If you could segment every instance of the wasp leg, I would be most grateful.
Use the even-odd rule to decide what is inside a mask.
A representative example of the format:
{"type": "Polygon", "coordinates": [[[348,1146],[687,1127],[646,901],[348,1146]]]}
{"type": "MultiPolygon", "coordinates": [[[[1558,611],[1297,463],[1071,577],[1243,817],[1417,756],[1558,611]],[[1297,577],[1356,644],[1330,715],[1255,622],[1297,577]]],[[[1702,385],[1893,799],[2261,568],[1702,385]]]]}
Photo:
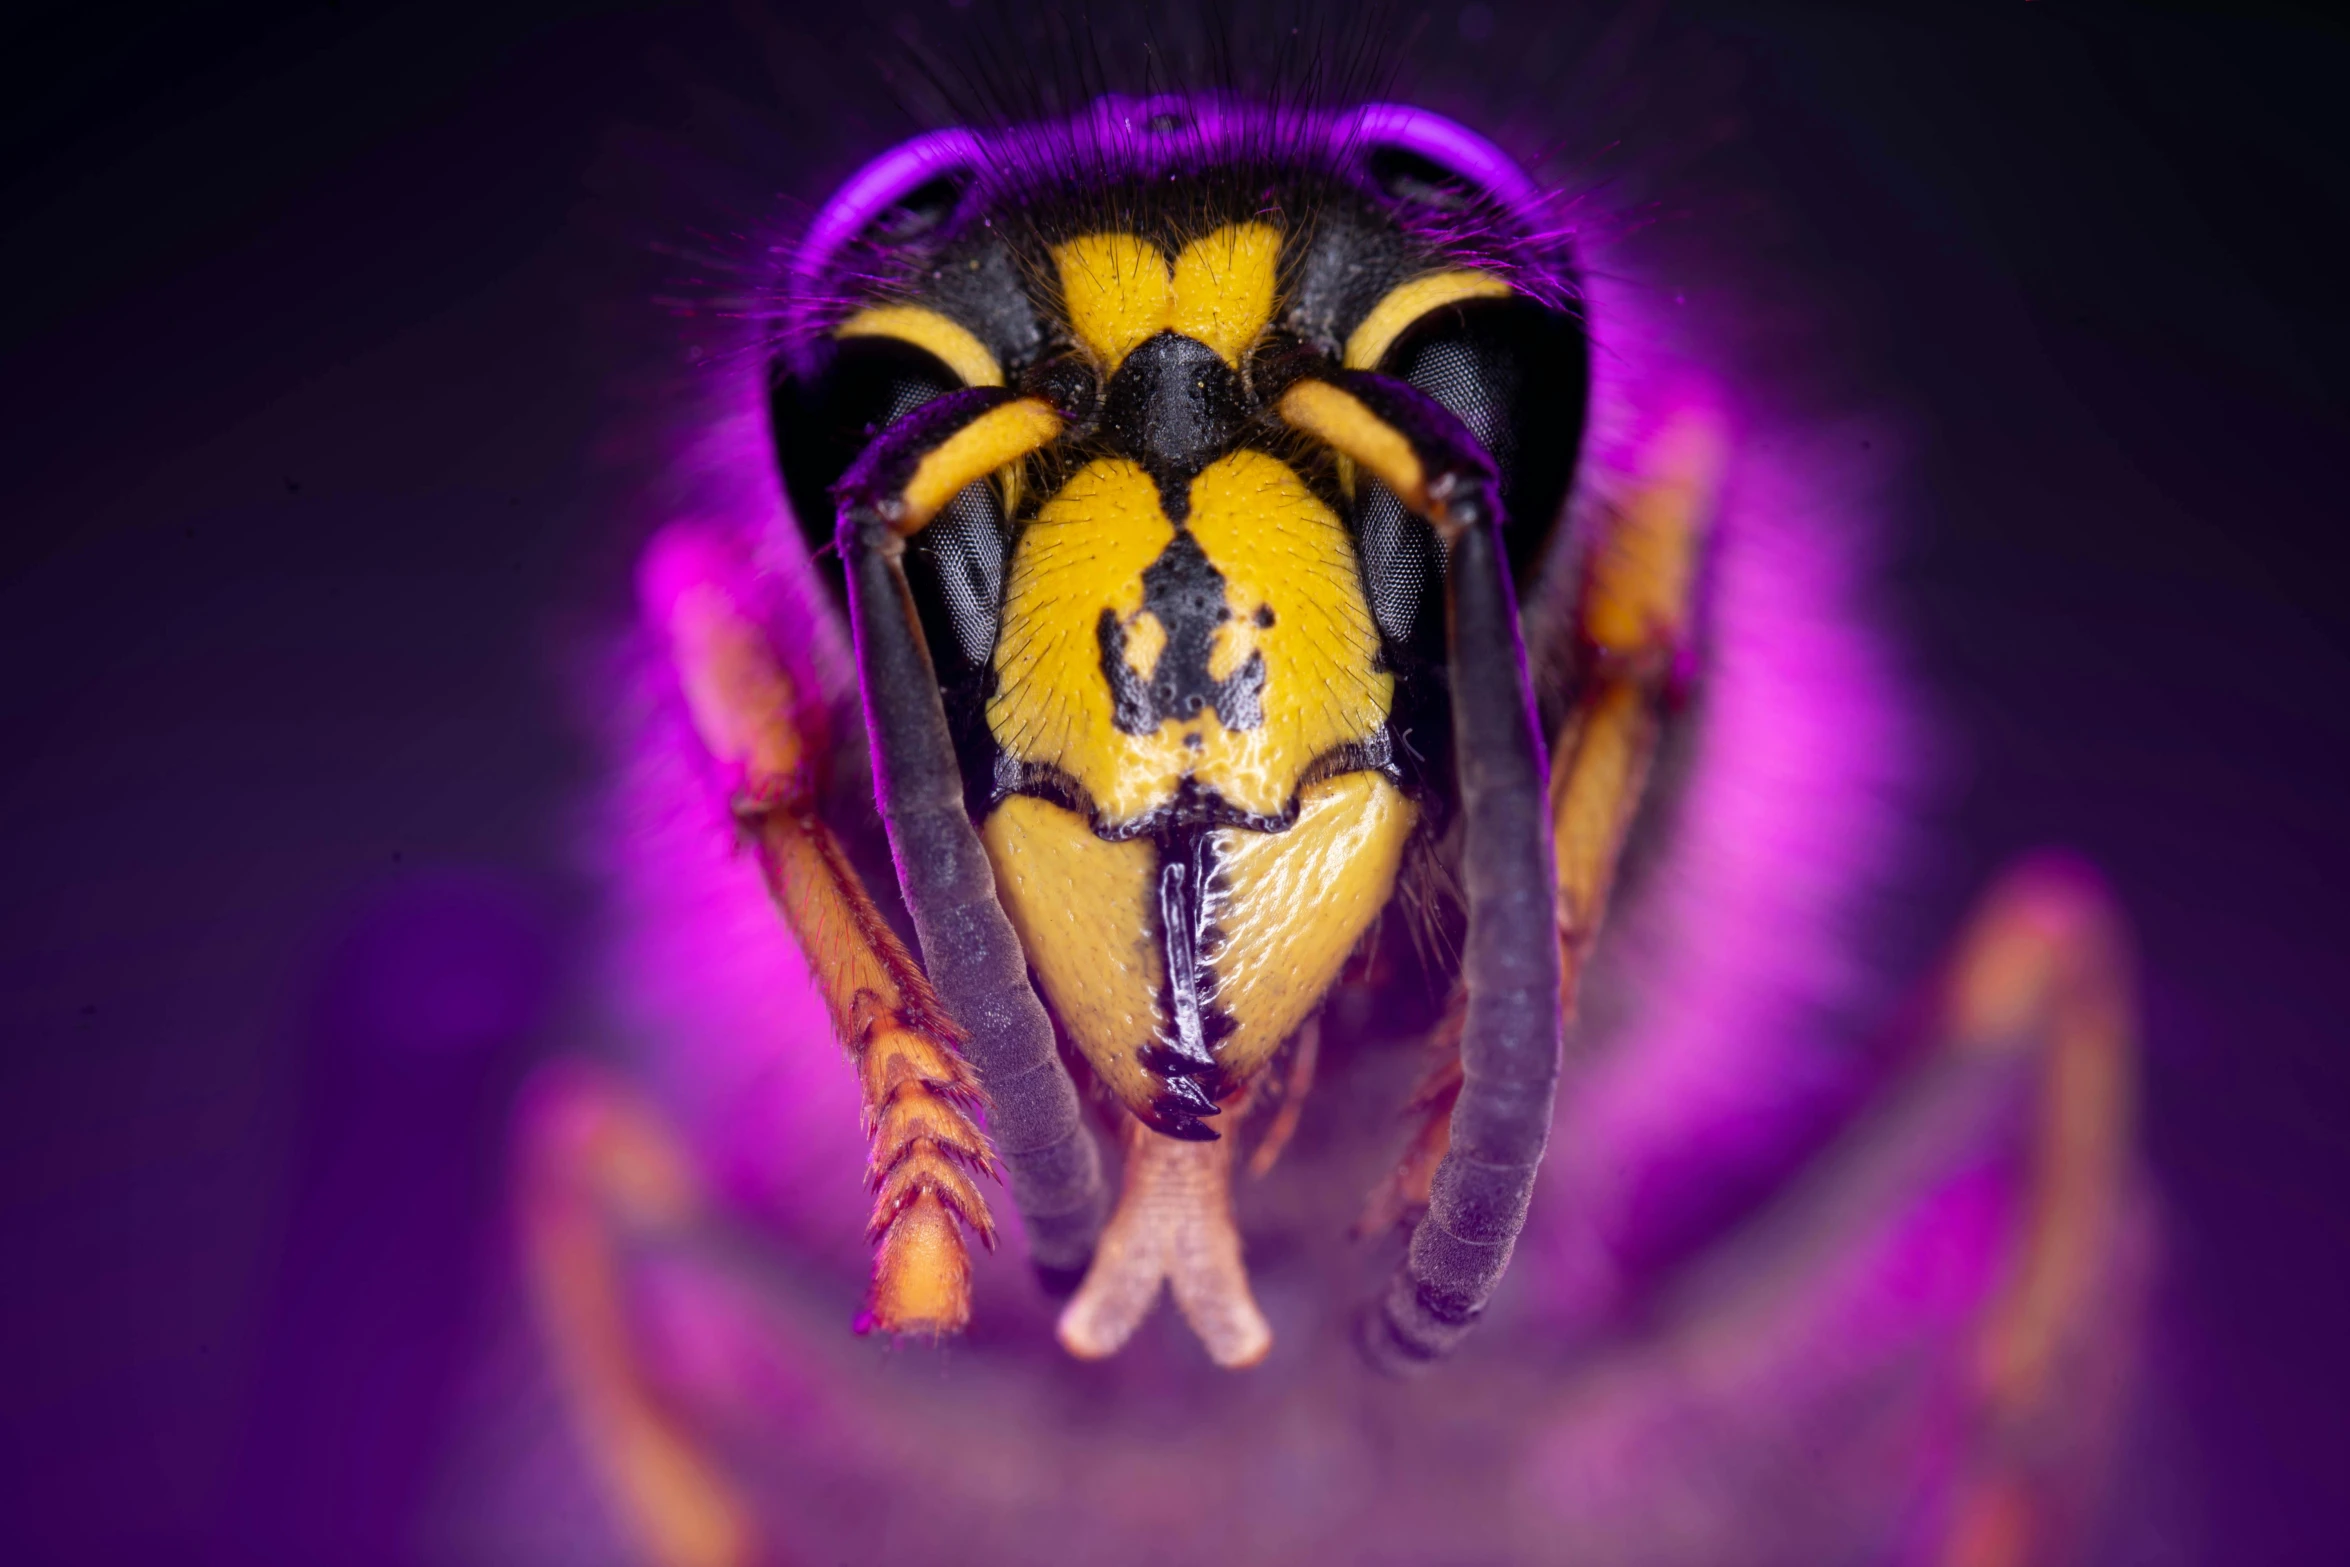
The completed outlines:
{"type": "Polygon", "coordinates": [[[1907,1567],[2011,1567],[2079,1560],[2123,1420],[2153,1259],[2150,1196],[2131,1150],[2134,985],[2120,923],[2093,875],[2046,857],[2012,869],[1987,894],[1921,1010],[1927,1030],[1851,1123],[1784,1183],[1779,1194],[1642,1304],[1638,1329],[1611,1337],[1609,1374],[1568,1383],[1533,1443],[1561,1539],[1611,1538],[1670,1514],[1691,1524],[1674,1542],[1680,1560],[1755,1560],[1757,1519],[1770,1521],[1769,1560],[1902,1562],[1907,1567]],[[1790,1483],[1861,1500],[1791,1515],[1784,1506],[1790,1483]]]}
{"type": "Polygon", "coordinates": [[[901,564],[905,539],[969,484],[1032,453],[1058,435],[1062,421],[1044,402],[989,387],[941,396],[888,428],[835,488],[840,504],[837,539],[847,570],[850,606],[882,815],[930,980],[969,1035],[969,1054],[991,1103],[991,1129],[1040,1274],[1050,1285],[1075,1280],[1088,1265],[1107,1201],[1098,1152],[1082,1124],[1075,1088],[1058,1055],[1051,1023],[1029,980],[1024,952],[997,897],[993,872],[966,808],[961,775],[934,670],[901,564]]]}
{"type": "Polygon", "coordinates": [[[2034,859],[2009,872],[1986,898],[1961,948],[1944,991],[1945,1047],[1952,1055],[2020,1059],[2036,1068],[2035,1122],[2027,1134],[2024,1208],[2001,1285],[1977,1327],[1971,1382],[1973,1437],[1951,1500],[1937,1561],[1955,1567],[2000,1567],[2067,1554],[2061,1537],[2080,1528],[2088,1477],[2082,1474],[2116,1416],[2116,1357],[2126,1355],[2128,1322],[2115,1322],[2133,1238],[2133,1168],[2129,1154],[2136,1029],[2130,958],[2119,920],[2093,874],[2054,856],[2034,859]]]}
{"type": "Polygon", "coordinates": [[[1565,999],[1571,1016],[1576,986],[1600,929],[1625,840],[1637,816],[1659,736],[1670,713],[1685,697],[1694,657],[1695,587],[1698,566],[1713,522],[1726,455],[1725,435],[1710,414],[1694,410],[1666,423],[1649,446],[1646,475],[1604,529],[1586,558],[1576,621],[1578,685],[1575,700],[1554,745],[1553,812],[1561,935],[1566,948],[1565,999]]]}
{"type": "Polygon", "coordinates": [[[1464,997],[1456,991],[1430,1040],[1432,1060],[1406,1102],[1403,1114],[1419,1123],[1394,1169],[1371,1193],[1350,1232],[1357,1239],[1376,1237],[1401,1224],[1415,1223],[1427,1207],[1434,1174],[1450,1146],[1450,1118],[1462,1084],[1460,1045],[1464,997]]]}
{"type": "Polygon", "coordinates": [[[1495,466],[1454,415],[1405,383],[1367,372],[1344,371],[1294,384],[1275,405],[1284,420],[1351,459],[1429,521],[1446,551],[1448,661],[1464,835],[1461,872],[1469,913],[1462,963],[1461,1085],[1450,1118],[1450,1145],[1433,1173],[1427,1209],[1414,1230],[1404,1265],[1366,1325],[1365,1345],[1377,1361],[1401,1368],[1446,1354],[1476,1320],[1510,1261],[1547,1140],[1560,1068],[1563,1029],[1545,764],[1505,554],[1495,466]]]}
{"type": "Polygon", "coordinates": [[[1322,1018],[1318,1012],[1301,1025],[1292,1042],[1292,1055],[1273,1117],[1253,1151],[1247,1167],[1252,1179],[1261,1179],[1272,1171],[1300,1124],[1306,1099],[1312,1090],[1318,1062],[1322,1018]]]}
{"type": "Polygon", "coordinates": [[[725,555],[688,532],[663,536],[648,557],[645,579],[703,742],[714,758],[739,772],[734,808],[768,885],[819,986],[835,1029],[858,1068],[871,1151],[867,1178],[877,1192],[869,1232],[878,1245],[867,1323],[893,1333],[953,1333],[969,1321],[969,1267],[957,1219],[993,1248],[993,1220],[972,1176],[994,1173],[990,1150],[976,1120],[983,1103],[979,1084],[959,1052],[964,1036],[883,918],[818,812],[810,764],[810,722],[765,634],[732,597],[725,555]]]}
{"type": "Polygon", "coordinates": [[[1116,1209],[1102,1233],[1094,1264],[1059,1318],[1058,1335],[1063,1347],[1079,1359],[1100,1359],[1116,1353],[1149,1315],[1164,1285],[1217,1366],[1239,1370],[1259,1363],[1271,1347],[1272,1333],[1252,1295],[1230,1202],[1233,1140],[1194,1141],[1169,1137],[1130,1119],[1125,1176],[1116,1209]]]}
{"type": "Polygon", "coordinates": [[[594,1459],[651,1560],[665,1567],[736,1567],[757,1557],[750,1507],[709,1457],[702,1442],[651,1385],[632,1346],[623,1294],[622,1252],[629,1239],[683,1230],[702,1207],[697,1183],[666,1129],[652,1112],[600,1078],[575,1070],[543,1077],[525,1101],[522,1125],[520,1222],[533,1301],[566,1394],[584,1430],[594,1459]]]}

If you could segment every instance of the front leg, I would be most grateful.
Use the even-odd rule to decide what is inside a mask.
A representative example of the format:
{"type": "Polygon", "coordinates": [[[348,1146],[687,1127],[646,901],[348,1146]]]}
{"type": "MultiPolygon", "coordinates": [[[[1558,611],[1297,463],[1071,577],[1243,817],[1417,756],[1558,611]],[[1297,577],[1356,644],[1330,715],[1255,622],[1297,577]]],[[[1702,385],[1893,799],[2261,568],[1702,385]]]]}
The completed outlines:
{"type": "Polygon", "coordinates": [[[868,1178],[877,1193],[869,1231],[878,1248],[865,1324],[896,1334],[960,1332],[969,1316],[969,1267],[957,1220],[992,1248],[996,1236],[988,1205],[972,1177],[994,1173],[993,1158],[976,1120],[984,1098],[961,1052],[963,1033],[887,924],[817,810],[811,757],[814,723],[766,635],[735,595],[732,563],[714,542],[681,530],[657,540],[644,571],[649,610],[664,631],[698,732],[711,757],[733,774],[735,815],[825,1001],[833,1026],[857,1067],[870,1146],[868,1178]]]}
{"type": "Polygon", "coordinates": [[[850,606],[884,823],[930,979],[969,1035],[970,1053],[991,1102],[992,1129],[1039,1272],[1050,1284],[1075,1283],[1089,1263],[1107,1200],[1097,1150],[1082,1123],[1075,1088],[1058,1055],[1052,1024],[1029,980],[1025,952],[997,897],[994,873],[966,808],[961,774],[932,663],[901,564],[905,540],[966,486],[1021,460],[1060,434],[1062,418],[1038,398],[1014,398],[999,388],[977,388],[941,397],[888,427],[835,488],[840,504],[837,539],[847,570],[850,606]]]}
{"type": "Polygon", "coordinates": [[[648,1561],[663,1567],[746,1567],[765,1558],[751,1500],[728,1476],[706,1431],[668,1398],[633,1335],[628,1300],[628,1253],[646,1240],[686,1235],[704,1222],[705,1196],[685,1151],[656,1111],[599,1073],[573,1066],[541,1072],[522,1101],[517,1216],[523,1239],[526,1283],[563,1392],[608,1495],[648,1561]]]}

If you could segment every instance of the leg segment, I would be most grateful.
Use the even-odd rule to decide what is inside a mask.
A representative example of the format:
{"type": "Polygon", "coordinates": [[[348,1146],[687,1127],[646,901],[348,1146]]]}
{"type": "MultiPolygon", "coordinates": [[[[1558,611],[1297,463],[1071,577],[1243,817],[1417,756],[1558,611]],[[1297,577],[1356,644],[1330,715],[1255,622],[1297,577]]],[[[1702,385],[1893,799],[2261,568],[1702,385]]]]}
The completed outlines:
{"type": "Polygon", "coordinates": [[[1461,872],[1470,914],[1462,964],[1462,1080],[1450,1122],[1451,1144],[1432,1177],[1428,1208],[1412,1235],[1405,1264],[1366,1324],[1366,1344],[1375,1359],[1395,1367],[1426,1362],[1448,1351],[1477,1319],[1507,1264],[1525,1216],[1548,1133],[1561,1061],[1560,954],[1556,930],[1545,768],[1500,529],[1494,465],[1452,415],[1408,385],[1366,372],[1344,372],[1329,381],[1300,381],[1277,404],[1283,417],[1358,463],[1433,525],[1447,555],[1448,657],[1464,836],[1461,872]]]}
{"type": "Polygon", "coordinates": [[[2044,856],[2013,869],[1986,899],[1952,969],[1945,995],[1950,1051],[1968,1056],[2024,1056],[2036,1069],[2035,1122],[2029,1134],[2027,1193],[2003,1281],[1976,1330],[1970,1393],[1972,1438],[1932,1560],[1944,1567],[2010,1567],[2071,1554],[2090,1487],[2081,1467],[2093,1466],[2116,1416],[2112,1363],[2129,1336],[2127,1322],[2116,1323],[2116,1278],[2127,1274],[2133,1174],[2129,1153],[2136,1028],[2129,958],[2117,918],[2093,875],[2061,858],[2044,856]]]}
{"type": "Polygon", "coordinates": [[[1922,1027],[1850,1122],[1745,1219],[1614,1323],[1603,1373],[1568,1378],[1536,1441],[1560,1539],[1640,1539],[1682,1561],[1873,1561],[1910,1567],[2022,1567],[2080,1560],[2124,1422],[2150,1274],[2148,1193],[2130,1147],[2133,1022],[2128,958],[2115,913],[2093,876],[2060,859],[2036,859],[2000,878],[1914,1019],[1922,1027]]]}
{"type": "Polygon", "coordinates": [[[676,1231],[692,1223],[701,1205],[696,1183],[665,1129],[651,1112],[596,1076],[575,1070],[541,1077],[523,1107],[519,1218],[533,1302],[563,1387],[601,1476],[650,1561],[665,1567],[740,1567],[759,1556],[749,1505],[708,1455],[707,1445],[651,1385],[633,1348],[623,1293],[623,1251],[630,1236],[676,1231]]]}
{"type": "Polygon", "coordinates": [[[1321,1028],[1320,1013],[1315,1013],[1299,1029],[1291,1045],[1292,1055],[1273,1116],[1253,1151],[1247,1167],[1251,1177],[1258,1180],[1269,1174],[1295,1133],[1301,1119],[1305,1101],[1312,1088],[1317,1067],[1321,1028]]]}
{"type": "Polygon", "coordinates": [[[1577,621],[1579,690],[1553,748],[1552,820],[1556,847],[1558,916],[1565,955],[1562,998],[1571,1017],[1579,981],[1604,918],[1622,850],[1644,795],[1651,761],[1667,715],[1684,697],[1694,651],[1695,573],[1712,523],[1725,454],[1723,435],[1711,416],[1692,412],[1666,425],[1649,448],[1649,472],[1595,544],[1586,564],[1577,621]]]}
{"type": "Polygon", "coordinates": [[[879,912],[816,809],[803,710],[762,629],[743,612],[729,589],[725,556],[709,542],[672,532],[648,556],[646,580],[704,744],[719,763],[737,771],[735,809],[770,890],[813,973],[838,1035],[858,1068],[871,1147],[868,1177],[877,1194],[870,1229],[879,1247],[866,1322],[889,1332],[952,1333],[966,1325],[969,1308],[968,1266],[957,1219],[993,1247],[993,1218],[972,1177],[995,1172],[988,1145],[977,1124],[982,1094],[960,1051],[964,1036],[879,912]]]}
{"type": "Polygon", "coordinates": [[[884,822],[930,978],[953,1016],[969,1031],[970,1056],[991,1103],[991,1130],[1040,1272],[1054,1282],[1080,1275],[1090,1259],[1106,1200],[1097,1151],[1081,1122],[1075,1088],[1057,1054],[1052,1025],[1028,978],[1025,955],[997,897],[993,873],[964,803],[962,780],[933,668],[902,567],[903,540],[965,486],[1037,449],[1058,434],[1061,420],[1043,403],[984,388],[941,397],[891,426],[841,481],[837,540],[847,568],[850,607],[884,822]]]}
{"type": "Polygon", "coordinates": [[[1462,1085],[1460,1046],[1465,1000],[1456,990],[1430,1041],[1432,1060],[1404,1106],[1403,1116],[1419,1122],[1410,1142],[1390,1175],[1371,1193],[1351,1230],[1356,1239],[1369,1239],[1404,1224],[1416,1223],[1427,1207],[1435,1171],[1449,1149],[1451,1115],[1462,1085]]]}

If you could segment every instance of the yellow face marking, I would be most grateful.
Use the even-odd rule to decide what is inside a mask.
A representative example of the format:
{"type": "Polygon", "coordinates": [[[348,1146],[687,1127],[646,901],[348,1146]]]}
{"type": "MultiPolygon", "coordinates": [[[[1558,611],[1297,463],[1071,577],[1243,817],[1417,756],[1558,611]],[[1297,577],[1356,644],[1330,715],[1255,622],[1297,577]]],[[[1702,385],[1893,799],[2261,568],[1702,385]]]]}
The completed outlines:
{"type": "Polygon", "coordinates": [[[1407,507],[1424,516],[1430,509],[1422,464],[1408,441],[1352,394],[1326,382],[1303,380],[1291,387],[1277,403],[1277,412],[1291,426],[1317,438],[1391,489],[1407,507]]]}
{"type": "Polygon", "coordinates": [[[1244,810],[1273,815],[1287,806],[1306,767],[1331,750],[1372,737],[1392,710],[1394,676],[1378,667],[1382,645],[1363,593],[1352,543],[1339,520],[1288,466],[1263,453],[1242,450],[1209,466],[1191,486],[1190,532],[1225,578],[1231,617],[1224,623],[1210,673],[1234,670],[1254,651],[1266,661],[1262,725],[1236,735],[1224,733],[1211,717],[1207,753],[1217,764],[1197,770],[1198,779],[1244,810]]]}
{"type": "Polygon", "coordinates": [[[900,498],[900,513],[891,521],[899,533],[918,531],[966,487],[993,472],[1025,458],[1055,438],[1063,427],[1059,415],[1040,399],[1024,398],[999,406],[978,417],[921,459],[900,498]]]}
{"type": "Polygon", "coordinates": [[[996,660],[999,684],[986,712],[992,734],[1012,759],[1055,766],[1083,788],[1107,830],[1168,804],[1187,775],[1243,812],[1274,817],[1286,812],[1309,765],[1337,747],[1369,739],[1385,721],[1393,699],[1393,676],[1377,668],[1379,645],[1345,527],[1289,467],[1267,454],[1246,450],[1218,459],[1192,483],[1187,531],[1222,580],[1226,611],[1207,664],[1212,678],[1228,679],[1256,654],[1264,662],[1258,723],[1229,730],[1211,707],[1137,735],[1117,728],[1113,694],[1103,667],[1100,616],[1108,608],[1125,634],[1124,659],[1138,674],[1164,657],[1165,631],[1144,608],[1144,575],[1176,538],[1152,480],[1130,460],[1100,458],[1080,470],[1022,532],[1011,562],[996,660]]]}
{"type": "MultiPolygon", "coordinates": [[[[1380,774],[1356,771],[1304,790],[1297,822],[1283,833],[1220,828],[1209,908],[1222,940],[1208,956],[1212,1003],[1235,1024],[1215,1053],[1234,1082],[1256,1073],[1320,1001],[1388,899],[1416,818],[1414,805],[1380,774]]],[[[1148,839],[1107,842],[1083,818],[1045,800],[1015,795],[998,806],[981,831],[1001,898],[1053,1009],[1086,1059],[1121,1102],[1140,1110],[1160,1091],[1140,1053],[1168,1030],[1160,1012],[1166,962],[1157,937],[1158,848],[1148,839]]]]}
{"type": "Polygon", "coordinates": [[[1350,335],[1343,354],[1346,369],[1374,370],[1394,342],[1411,324],[1435,309],[1471,298],[1505,297],[1515,292],[1507,282],[1490,274],[1472,270],[1450,270],[1423,275],[1398,286],[1381,299],[1350,335]]]}
{"type": "Polygon", "coordinates": [[[1270,321],[1274,309],[1281,239],[1277,230],[1260,222],[1224,226],[1186,245],[1171,264],[1155,244],[1129,233],[1085,235],[1053,249],[1070,330],[1113,371],[1133,349],[1162,331],[1172,330],[1202,342],[1233,368],[1270,321]]]}
{"type": "Polygon", "coordinates": [[[1009,572],[996,659],[998,686],[986,713],[992,734],[1014,759],[1054,763],[1075,776],[1103,813],[1113,819],[1134,816],[1169,795],[1180,772],[1179,743],[1140,748],[1114,728],[1112,695],[1102,668],[1097,623],[1104,606],[1129,626],[1129,657],[1133,655],[1143,595],[1142,573],[1163,551],[1175,532],[1161,510],[1155,484],[1131,460],[1109,459],[1089,463],[1041,508],[1019,537],[1009,572]]]}
{"type": "Polygon", "coordinates": [[[1165,959],[1155,936],[1157,853],[1149,839],[1108,842],[1095,835],[1084,818],[1033,796],[1012,796],[989,816],[980,834],[994,870],[1000,897],[1052,1007],[1097,1074],[1129,1106],[1148,1105],[1157,1087],[1136,1054],[1154,1038],[1165,959]]]}
{"type": "Polygon", "coordinates": [[[1166,258],[1155,245],[1133,234],[1107,233],[1084,236],[1053,249],[1062,288],[1064,307],[1072,332],[1113,371],[1132,349],[1167,327],[1171,316],[1172,283],[1166,258]]]}
{"type": "Polygon", "coordinates": [[[884,306],[860,310],[836,329],[836,338],[890,337],[931,353],[959,377],[967,387],[999,386],[1005,383],[1001,366],[975,335],[959,323],[934,310],[915,306],[884,306]]]}
{"type": "Polygon", "coordinates": [[[1173,311],[1167,326],[1206,345],[1234,369],[1268,324],[1275,306],[1281,234],[1264,223],[1230,224],[1184,246],[1173,266],[1173,311]]]}
{"type": "Polygon", "coordinates": [[[1155,672],[1158,661],[1164,654],[1168,640],[1166,631],[1156,616],[1144,612],[1131,617],[1126,624],[1126,640],[1123,652],[1125,666],[1139,679],[1148,681],[1155,672]]]}
{"type": "Polygon", "coordinates": [[[1218,1063],[1238,1080],[1256,1072],[1303,1021],[1337,978],[1355,945],[1390,898],[1417,809],[1395,786],[1375,772],[1355,772],[1322,781],[1303,792],[1297,823],[1277,835],[1230,828],[1217,831],[1215,920],[1224,940],[1210,958],[1215,1005],[1233,1020],[1236,1029],[1217,1046],[1218,1063]]]}

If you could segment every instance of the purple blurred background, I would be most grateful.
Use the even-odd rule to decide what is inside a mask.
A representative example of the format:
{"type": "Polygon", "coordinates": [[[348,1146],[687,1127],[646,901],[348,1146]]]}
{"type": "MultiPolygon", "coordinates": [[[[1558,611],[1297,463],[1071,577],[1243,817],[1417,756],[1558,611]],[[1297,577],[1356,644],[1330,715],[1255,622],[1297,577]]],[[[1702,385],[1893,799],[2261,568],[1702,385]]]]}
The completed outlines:
{"type": "MultiPolygon", "coordinates": [[[[635,278],[589,189],[617,129],[681,125],[745,55],[724,8],[344,6],[314,13],[197,7],[155,23],[40,6],[8,20],[0,410],[6,912],[0,959],[6,1286],[0,1289],[0,1553],[12,1561],[368,1562],[431,1559],[414,1529],[460,1421],[459,1380],[498,1321],[507,1110],[523,1072],[566,1039],[567,961],[592,913],[568,848],[590,759],[567,694],[581,629],[625,612],[627,558],[590,458],[610,415],[593,322],[635,278]]],[[[2307,1562],[2349,1555],[2350,1059],[2340,1048],[2350,869],[2350,588],[2337,578],[2350,316],[2342,291],[2346,34],[2311,14],[2013,4],[1904,6],[1897,22],[1828,6],[1688,5],[1742,72],[1733,94],[1802,268],[1840,304],[1859,375],[1918,436],[1887,600],[1948,720],[1954,776],[1905,945],[1919,963],[1992,867],[2033,844],[2069,842],[2104,866],[2138,928],[2149,984],[2145,1140],[2170,1223],[2148,1394],[2126,1456],[2115,1561],[2307,1562]]]]}

